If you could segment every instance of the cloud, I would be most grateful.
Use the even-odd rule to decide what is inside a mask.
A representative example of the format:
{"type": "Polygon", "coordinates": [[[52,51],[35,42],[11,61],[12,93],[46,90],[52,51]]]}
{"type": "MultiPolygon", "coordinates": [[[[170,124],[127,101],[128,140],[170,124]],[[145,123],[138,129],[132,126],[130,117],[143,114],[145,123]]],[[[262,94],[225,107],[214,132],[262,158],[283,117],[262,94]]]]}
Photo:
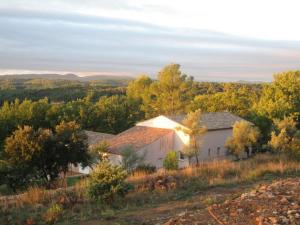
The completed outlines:
{"type": "Polygon", "coordinates": [[[31,70],[89,72],[105,71],[113,73],[123,73],[135,75],[142,73],[147,73],[154,76],[163,65],[173,62],[180,63],[183,67],[184,72],[199,79],[209,79],[213,80],[222,79],[264,80],[271,80],[272,73],[290,69],[297,69],[300,56],[300,42],[294,41],[273,41],[245,38],[213,31],[205,30],[170,28],[137,21],[89,15],[84,15],[80,13],[58,12],[51,11],[47,12],[34,9],[9,9],[0,7],[0,69],[5,70],[10,69],[31,70]]]}

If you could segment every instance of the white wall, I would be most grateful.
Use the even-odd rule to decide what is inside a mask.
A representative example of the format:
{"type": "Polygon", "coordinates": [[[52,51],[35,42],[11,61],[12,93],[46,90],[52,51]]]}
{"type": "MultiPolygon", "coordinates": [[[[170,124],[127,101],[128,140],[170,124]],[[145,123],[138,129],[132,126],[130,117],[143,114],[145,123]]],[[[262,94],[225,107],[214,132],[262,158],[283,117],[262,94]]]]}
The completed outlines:
{"type": "Polygon", "coordinates": [[[122,165],[122,156],[120,155],[112,154],[108,154],[108,158],[109,162],[113,165],[118,165],[118,166],[122,165]]]}
{"type": "MultiPolygon", "coordinates": [[[[227,139],[232,136],[232,129],[222,129],[224,130],[207,131],[203,136],[198,139],[200,143],[202,142],[199,158],[200,162],[203,161],[217,160],[220,159],[230,158],[230,155],[228,155],[225,145],[227,139]],[[210,150],[210,155],[209,152],[209,148],[210,150]],[[218,150],[219,147],[219,152],[218,150]]],[[[197,161],[194,159],[192,159],[192,163],[194,163],[197,161]]]]}
{"type": "Polygon", "coordinates": [[[80,163],[78,167],[78,172],[84,174],[90,174],[92,170],[90,167],[82,167],[82,166],[80,163]]]}
{"type": "Polygon", "coordinates": [[[138,123],[137,126],[143,126],[168,129],[174,130],[173,144],[171,148],[168,150],[181,151],[182,151],[185,145],[187,145],[189,142],[189,136],[184,133],[183,131],[178,129],[179,128],[186,128],[180,124],[164,116],[159,116],[152,119],[142,122],[138,123]]]}
{"type": "Polygon", "coordinates": [[[158,139],[152,143],[138,150],[138,154],[142,156],[144,156],[144,163],[150,164],[158,168],[164,167],[163,166],[163,161],[168,151],[172,150],[173,149],[174,137],[173,132],[171,132],[166,135],[158,139]]]}

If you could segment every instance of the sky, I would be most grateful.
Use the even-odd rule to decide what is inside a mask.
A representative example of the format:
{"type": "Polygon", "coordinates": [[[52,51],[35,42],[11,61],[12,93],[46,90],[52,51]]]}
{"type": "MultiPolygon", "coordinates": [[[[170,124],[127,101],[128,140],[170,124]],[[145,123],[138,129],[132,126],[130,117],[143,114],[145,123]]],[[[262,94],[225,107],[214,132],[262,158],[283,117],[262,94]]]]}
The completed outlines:
{"type": "Polygon", "coordinates": [[[0,0],[0,74],[25,73],[75,73],[83,76],[99,74],[137,76],[141,74],[147,74],[154,77],[163,66],[172,63],[179,63],[183,72],[194,77],[198,80],[233,81],[237,80],[254,81],[270,81],[274,73],[290,70],[300,69],[300,31],[299,27],[300,15],[299,11],[300,2],[296,0],[225,0],[112,0],[53,0],[49,1],[31,0],[0,0]]]}

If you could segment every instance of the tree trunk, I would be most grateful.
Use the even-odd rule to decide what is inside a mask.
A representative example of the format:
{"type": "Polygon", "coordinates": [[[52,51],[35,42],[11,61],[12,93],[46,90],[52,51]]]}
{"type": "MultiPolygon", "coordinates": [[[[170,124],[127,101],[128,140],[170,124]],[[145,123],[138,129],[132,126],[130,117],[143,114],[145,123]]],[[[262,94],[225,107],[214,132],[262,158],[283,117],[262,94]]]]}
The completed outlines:
{"type": "Polygon", "coordinates": [[[196,160],[196,165],[199,166],[199,162],[198,155],[197,153],[195,154],[196,160]]]}

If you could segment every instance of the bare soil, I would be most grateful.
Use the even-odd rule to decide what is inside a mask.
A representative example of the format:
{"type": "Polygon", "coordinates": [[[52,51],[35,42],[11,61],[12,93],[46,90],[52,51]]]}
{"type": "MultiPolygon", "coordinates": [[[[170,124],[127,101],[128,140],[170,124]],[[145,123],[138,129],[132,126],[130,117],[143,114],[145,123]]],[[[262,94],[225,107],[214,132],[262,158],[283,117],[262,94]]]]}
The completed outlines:
{"type": "Polygon", "coordinates": [[[300,178],[296,179],[289,179],[277,181],[267,185],[263,184],[249,192],[246,192],[236,199],[228,200],[221,204],[215,204],[205,210],[209,213],[205,213],[202,209],[198,212],[189,212],[183,215],[173,218],[163,225],[181,225],[204,224],[214,224],[223,225],[227,224],[234,225],[282,225],[286,224],[293,225],[300,225],[300,178]],[[201,222],[206,218],[208,222],[201,222]],[[215,221],[210,221],[212,217],[215,221]]]}
{"type": "Polygon", "coordinates": [[[173,201],[137,209],[126,209],[118,211],[115,215],[104,219],[83,222],[79,225],[102,225],[119,224],[160,225],[226,225],[282,225],[287,224],[296,225],[300,225],[300,178],[295,178],[276,181],[271,184],[265,181],[258,184],[239,185],[235,187],[213,188],[207,191],[198,193],[188,199],[173,201]]]}

